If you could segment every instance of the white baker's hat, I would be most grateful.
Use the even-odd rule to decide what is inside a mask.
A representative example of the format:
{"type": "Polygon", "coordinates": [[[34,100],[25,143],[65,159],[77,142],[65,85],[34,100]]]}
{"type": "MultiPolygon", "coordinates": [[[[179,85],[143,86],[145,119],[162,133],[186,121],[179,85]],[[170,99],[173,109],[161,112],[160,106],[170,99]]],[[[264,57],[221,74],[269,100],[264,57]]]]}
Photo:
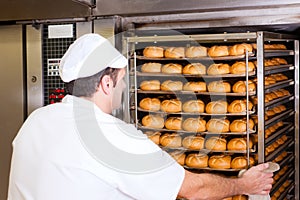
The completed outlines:
{"type": "Polygon", "coordinates": [[[72,44],[70,46],[62,58],[60,63],[59,72],[61,79],[65,82],[69,82],[76,79],[91,76],[103,70],[108,67],[115,68],[123,68],[128,64],[127,60],[108,40],[101,36],[93,33],[89,33],[84,35],[80,37],[72,44]]]}

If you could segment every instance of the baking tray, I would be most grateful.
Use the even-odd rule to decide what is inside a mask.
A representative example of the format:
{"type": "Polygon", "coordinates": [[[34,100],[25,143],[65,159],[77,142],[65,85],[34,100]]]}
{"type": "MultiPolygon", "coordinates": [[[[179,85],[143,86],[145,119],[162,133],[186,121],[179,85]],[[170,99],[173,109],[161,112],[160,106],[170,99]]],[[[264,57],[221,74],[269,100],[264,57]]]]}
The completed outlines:
{"type": "Polygon", "coordinates": [[[285,119],[293,115],[294,115],[295,111],[292,109],[290,109],[285,111],[281,113],[280,113],[277,115],[265,121],[265,125],[269,125],[269,124],[274,122],[278,120],[280,120],[280,121],[285,119]]]}
{"type": "Polygon", "coordinates": [[[286,71],[293,70],[296,68],[293,65],[289,64],[288,65],[284,65],[272,66],[264,67],[265,71],[265,75],[267,75],[275,73],[283,72],[286,71]]]}
{"type": "Polygon", "coordinates": [[[266,103],[265,104],[265,109],[269,110],[268,109],[268,108],[271,104],[273,107],[275,106],[286,103],[290,101],[294,100],[294,96],[292,95],[287,95],[289,96],[285,96],[278,98],[277,98],[266,103]]]}
{"type": "Polygon", "coordinates": [[[295,81],[294,83],[294,80],[290,79],[288,80],[277,82],[276,83],[271,85],[265,86],[265,93],[268,93],[272,91],[286,87],[292,85],[294,85],[295,81]]]}

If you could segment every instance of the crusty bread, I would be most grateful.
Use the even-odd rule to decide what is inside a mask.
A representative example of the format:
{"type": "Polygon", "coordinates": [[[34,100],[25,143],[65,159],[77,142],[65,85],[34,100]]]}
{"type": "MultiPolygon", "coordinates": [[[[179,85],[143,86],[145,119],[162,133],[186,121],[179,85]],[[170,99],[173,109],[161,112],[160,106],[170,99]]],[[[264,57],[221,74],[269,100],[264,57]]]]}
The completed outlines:
{"type": "Polygon", "coordinates": [[[170,130],[181,130],[182,128],[182,118],[180,117],[170,117],[166,120],[165,124],[165,127],[170,130]]]}
{"type": "Polygon", "coordinates": [[[176,99],[169,99],[171,100],[166,100],[162,101],[161,105],[161,109],[162,111],[170,113],[175,112],[181,112],[182,108],[182,104],[180,100],[176,99]]]}
{"type": "Polygon", "coordinates": [[[164,52],[164,56],[167,58],[184,58],[185,56],[185,48],[183,47],[169,47],[167,48],[166,48],[164,52]]]}
{"type": "Polygon", "coordinates": [[[229,50],[228,46],[219,46],[215,45],[208,49],[208,55],[212,57],[228,56],[229,54],[229,50]]]}
{"type": "Polygon", "coordinates": [[[227,102],[222,100],[217,100],[219,101],[215,101],[209,102],[206,106],[206,113],[211,114],[223,114],[227,113],[228,104],[227,102]]]}
{"type": "Polygon", "coordinates": [[[188,136],[183,139],[182,142],[182,146],[188,149],[193,150],[199,150],[204,148],[204,139],[205,141],[204,137],[200,136],[199,136],[191,135],[193,136],[188,136]]]}
{"type": "Polygon", "coordinates": [[[192,82],[188,82],[184,84],[183,89],[185,91],[189,91],[204,92],[206,91],[206,82],[197,81],[199,82],[190,81],[192,82]]]}
{"type": "Polygon", "coordinates": [[[207,56],[207,48],[203,46],[190,46],[192,47],[187,47],[185,53],[186,57],[189,58],[196,58],[203,57],[207,56]]]}
{"type": "MultiPolygon", "coordinates": [[[[247,128],[247,121],[244,117],[243,119],[236,119],[231,122],[229,128],[231,132],[246,132],[247,128]]],[[[254,121],[251,119],[249,119],[249,121],[248,125],[250,130],[253,130],[254,126],[254,121]]]]}
{"type": "Polygon", "coordinates": [[[185,119],[182,125],[183,130],[193,132],[201,132],[206,131],[206,121],[204,119],[200,118],[189,118],[185,119]]]}
{"type": "Polygon", "coordinates": [[[203,101],[198,99],[199,100],[190,100],[184,103],[182,107],[182,108],[184,112],[193,113],[203,113],[204,111],[205,105],[203,101]]]}
{"type": "Polygon", "coordinates": [[[160,58],[164,57],[164,49],[161,47],[153,46],[149,46],[147,47],[143,50],[143,54],[145,57],[156,58],[160,58]]]}
{"type": "Polygon", "coordinates": [[[163,91],[181,91],[183,87],[183,83],[181,81],[177,81],[167,80],[165,81],[161,84],[160,89],[163,91]]]}
{"type": "Polygon", "coordinates": [[[176,151],[173,151],[169,153],[173,158],[176,162],[183,166],[185,164],[186,154],[182,151],[174,150],[176,151]]]}
{"type": "Polygon", "coordinates": [[[161,106],[161,103],[159,99],[157,98],[151,98],[147,97],[147,98],[142,99],[139,104],[140,108],[144,109],[145,110],[155,111],[159,111],[161,106]]]}
{"type": "Polygon", "coordinates": [[[221,80],[217,81],[213,81],[209,83],[207,87],[209,92],[222,92],[227,93],[231,92],[231,86],[229,82],[221,80]]]}
{"type": "Polygon", "coordinates": [[[226,63],[227,64],[219,63],[218,64],[214,63],[216,64],[212,64],[208,67],[207,72],[208,75],[218,75],[229,74],[230,72],[230,66],[226,63]]]}
{"type": "MultiPolygon", "coordinates": [[[[238,61],[234,63],[230,68],[230,73],[233,74],[244,74],[246,71],[246,62],[242,61],[238,61]]],[[[250,72],[254,71],[255,67],[253,63],[254,62],[248,62],[248,72],[250,72]]]]}
{"type": "MultiPolygon", "coordinates": [[[[227,149],[230,150],[242,151],[247,149],[247,142],[246,138],[232,138],[227,144],[227,149]]],[[[248,147],[250,150],[253,146],[252,140],[250,138],[249,140],[248,147]]]]}
{"type": "Polygon", "coordinates": [[[182,73],[185,74],[198,75],[202,75],[206,74],[206,66],[200,63],[192,63],[188,64],[183,68],[182,73]]]}
{"type": "Polygon", "coordinates": [[[160,137],[160,144],[165,147],[174,148],[176,148],[181,147],[182,143],[182,139],[180,135],[176,133],[166,133],[161,136],[160,137]]]}
{"type": "Polygon", "coordinates": [[[142,73],[143,72],[152,73],[160,73],[161,71],[162,64],[160,63],[150,62],[148,63],[144,63],[141,68],[142,73]]]}
{"type": "Polygon", "coordinates": [[[160,132],[156,131],[157,132],[151,131],[146,131],[145,133],[149,139],[153,141],[155,144],[159,145],[159,141],[161,134],[160,132]]]}
{"type": "Polygon", "coordinates": [[[208,122],[207,121],[206,128],[208,132],[216,133],[220,133],[229,132],[229,129],[230,121],[227,119],[211,118],[208,122]]]}
{"type": "Polygon", "coordinates": [[[193,154],[189,154],[186,158],[185,163],[188,167],[199,168],[204,168],[208,166],[208,155],[203,153],[191,153],[193,154]]]}
{"type": "Polygon", "coordinates": [[[160,90],[160,81],[158,80],[145,80],[147,81],[142,81],[140,85],[140,89],[142,90],[151,91],[155,91],[160,90]]]}
{"type": "MultiPolygon", "coordinates": [[[[235,83],[234,84],[232,87],[232,91],[235,93],[245,93],[246,91],[246,81],[238,80],[240,81],[238,81],[235,83]]],[[[256,89],[256,85],[252,80],[248,80],[248,91],[250,92],[254,92],[256,89]]]]}
{"type": "MultiPolygon", "coordinates": [[[[233,158],[231,162],[231,168],[234,169],[246,169],[248,166],[248,161],[246,156],[238,156],[234,158],[233,158]]],[[[249,165],[250,167],[254,165],[255,163],[255,162],[254,158],[250,156],[249,159],[249,165]]]]}
{"type": "MultiPolygon", "coordinates": [[[[228,112],[231,113],[238,113],[245,112],[247,108],[247,103],[246,99],[242,99],[244,100],[235,100],[229,104],[228,108],[228,112]]],[[[248,101],[248,110],[252,110],[253,106],[252,102],[250,101],[248,101]]]]}
{"type": "Polygon", "coordinates": [[[244,55],[246,51],[251,52],[253,51],[252,46],[251,44],[243,43],[241,44],[236,44],[229,48],[229,55],[232,56],[244,55]]]}
{"type": "Polygon", "coordinates": [[[182,65],[181,65],[177,63],[167,63],[169,64],[164,64],[161,69],[161,72],[164,73],[180,74],[182,73],[182,65]]]}
{"type": "Polygon", "coordinates": [[[230,167],[231,161],[231,156],[222,154],[220,155],[214,155],[210,156],[208,163],[209,167],[219,169],[230,169],[231,165],[230,167]]]}
{"type": "Polygon", "coordinates": [[[223,151],[227,150],[226,149],[227,142],[226,139],[214,136],[211,137],[207,139],[206,138],[205,144],[205,148],[209,150],[223,151]]]}
{"type": "Polygon", "coordinates": [[[159,115],[147,115],[142,118],[142,125],[148,127],[153,128],[157,128],[159,129],[164,127],[164,118],[159,115]]]}

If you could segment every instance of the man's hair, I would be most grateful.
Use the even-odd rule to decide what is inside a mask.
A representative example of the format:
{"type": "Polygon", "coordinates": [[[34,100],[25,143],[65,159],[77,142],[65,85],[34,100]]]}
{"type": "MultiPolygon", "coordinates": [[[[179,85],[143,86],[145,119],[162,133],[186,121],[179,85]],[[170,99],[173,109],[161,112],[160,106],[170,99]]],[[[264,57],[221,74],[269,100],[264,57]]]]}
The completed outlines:
{"type": "Polygon", "coordinates": [[[81,78],[65,83],[67,93],[79,97],[92,97],[92,96],[96,91],[102,79],[105,75],[108,75],[112,78],[113,82],[113,86],[114,88],[117,82],[117,77],[120,70],[121,69],[107,67],[107,68],[101,71],[94,75],[87,77],[81,78]]]}

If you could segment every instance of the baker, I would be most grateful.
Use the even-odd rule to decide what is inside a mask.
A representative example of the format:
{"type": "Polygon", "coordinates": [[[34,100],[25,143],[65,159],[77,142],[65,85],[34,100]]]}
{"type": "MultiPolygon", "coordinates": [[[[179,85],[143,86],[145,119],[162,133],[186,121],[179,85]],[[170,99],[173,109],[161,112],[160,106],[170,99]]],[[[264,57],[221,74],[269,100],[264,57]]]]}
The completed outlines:
{"type": "Polygon", "coordinates": [[[167,153],[162,150],[132,125],[119,120],[111,115],[114,110],[120,107],[122,94],[126,86],[125,80],[127,59],[121,54],[104,38],[96,34],[86,34],[77,39],[69,48],[63,57],[60,64],[60,75],[70,94],[65,97],[62,102],[45,106],[34,111],[27,119],[19,131],[13,142],[13,152],[11,165],[8,200],[28,200],[32,199],[43,200],[81,200],[118,199],[160,200],[174,199],[178,196],[190,199],[219,199],[240,194],[250,194],[267,195],[271,191],[273,173],[263,172],[270,164],[260,164],[249,169],[239,178],[227,178],[208,173],[195,174],[186,170],[181,166],[167,153]]]}

